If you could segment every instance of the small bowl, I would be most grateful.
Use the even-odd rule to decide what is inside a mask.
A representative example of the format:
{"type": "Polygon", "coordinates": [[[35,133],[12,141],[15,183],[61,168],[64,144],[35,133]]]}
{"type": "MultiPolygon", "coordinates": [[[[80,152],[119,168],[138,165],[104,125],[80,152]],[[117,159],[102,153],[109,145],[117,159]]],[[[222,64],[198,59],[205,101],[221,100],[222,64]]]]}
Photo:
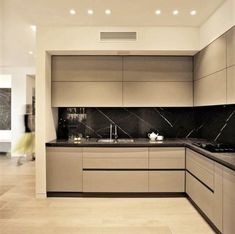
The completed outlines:
{"type": "Polygon", "coordinates": [[[159,134],[156,138],[157,141],[162,141],[164,138],[164,136],[160,135],[159,134]]]}

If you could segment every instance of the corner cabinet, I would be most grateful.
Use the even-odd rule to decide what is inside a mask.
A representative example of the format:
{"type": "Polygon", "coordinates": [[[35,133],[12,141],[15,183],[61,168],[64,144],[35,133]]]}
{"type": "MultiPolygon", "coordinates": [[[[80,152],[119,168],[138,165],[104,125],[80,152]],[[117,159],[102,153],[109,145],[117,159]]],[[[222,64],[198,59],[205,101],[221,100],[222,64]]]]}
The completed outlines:
{"type": "Polygon", "coordinates": [[[195,55],[194,60],[194,105],[197,106],[218,105],[225,104],[235,104],[235,38],[235,25],[226,33],[214,41],[212,43],[195,55]]]}
{"type": "Polygon", "coordinates": [[[82,192],[82,182],[83,178],[82,167],[82,148],[78,148],[74,147],[75,148],[61,147],[47,147],[46,162],[46,174],[47,188],[47,192],[82,192]]]}
{"type": "Polygon", "coordinates": [[[223,189],[222,185],[223,181],[222,176],[223,167],[219,164],[189,149],[186,149],[186,192],[192,200],[200,209],[211,221],[215,225],[218,230],[222,232],[223,226],[222,222],[223,218],[222,210],[223,204],[223,189]]]}
{"type": "Polygon", "coordinates": [[[233,171],[227,168],[223,167],[223,233],[226,234],[234,234],[235,232],[235,221],[234,223],[235,215],[235,171],[233,171]]]}

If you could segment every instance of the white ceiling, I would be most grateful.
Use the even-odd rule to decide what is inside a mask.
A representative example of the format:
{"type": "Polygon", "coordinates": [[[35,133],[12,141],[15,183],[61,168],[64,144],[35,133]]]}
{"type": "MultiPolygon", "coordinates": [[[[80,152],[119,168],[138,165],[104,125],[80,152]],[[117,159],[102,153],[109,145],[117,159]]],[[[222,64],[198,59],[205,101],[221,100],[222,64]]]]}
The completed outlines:
{"type": "Polygon", "coordinates": [[[161,25],[166,26],[170,25],[177,26],[200,26],[225,0],[5,0],[5,7],[23,16],[25,20],[34,24],[45,25],[62,25],[109,26],[157,26],[161,25]],[[71,16],[68,11],[71,9],[75,9],[77,13],[75,16],[71,16]],[[162,14],[156,17],[155,10],[157,9],[161,9],[162,14]],[[87,14],[87,9],[91,9],[95,12],[92,16],[87,14]],[[191,10],[197,10],[197,15],[193,16],[189,15],[191,10]],[[104,13],[106,9],[110,9],[112,12],[111,16],[104,13]],[[179,10],[179,14],[175,16],[171,13],[175,9],[179,10]]]}
{"type": "Polygon", "coordinates": [[[35,52],[35,33],[30,29],[30,25],[59,26],[75,25],[80,26],[193,26],[197,27],[207,20],[225,0],[124,0],[36,0],[0,0],[3,2],[2,10],[3,24],[4,31],[1,35],[0,41],[3,45],[3,62],[0,66],[34,66],[34,55],[27,54],[30,50],[35,52]],[[69,14],[69,9],[75,9],[77,13],[76,15],[69,14]],[[163,12],[158,17],[155,13],[155,9],[159,9],[163,12]],[[86,11],[91,8],[95,13],[89,16],[86,11]],[[113,13],[107,16],[104,11],[109,8],[113,13]],[[196,10],[198,13],[194,16],[189,15],[191,10],[196,10]],[[176,17],[171,12],[176,9],[180,12],[176,17]]]}

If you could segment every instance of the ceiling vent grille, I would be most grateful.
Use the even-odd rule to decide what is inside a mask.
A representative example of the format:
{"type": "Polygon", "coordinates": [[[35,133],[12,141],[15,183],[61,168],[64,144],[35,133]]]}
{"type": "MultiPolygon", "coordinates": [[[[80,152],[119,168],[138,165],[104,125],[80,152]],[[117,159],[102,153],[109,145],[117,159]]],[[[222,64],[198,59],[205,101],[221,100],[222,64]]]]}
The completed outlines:
{"type": "Polygon", "coordinates": [[[135,32],[100,32],[100,40],[103,41],[136,41],[137,35],[137,33],[135,32]]]}

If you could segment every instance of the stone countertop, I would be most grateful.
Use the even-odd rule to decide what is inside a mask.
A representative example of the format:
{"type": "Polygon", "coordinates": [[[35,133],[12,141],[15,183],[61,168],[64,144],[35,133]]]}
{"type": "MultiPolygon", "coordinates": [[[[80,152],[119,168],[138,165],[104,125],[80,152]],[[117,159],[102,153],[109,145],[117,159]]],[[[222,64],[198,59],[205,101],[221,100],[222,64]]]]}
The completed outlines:
{"type": "Polygon", "coordinates": [[[196,139],[183,139],[179,138],[171,139],[165,139],[162,141],[158,141],[152,142],[148,140],[150,139],[142,138],[134,139],[134,142],[130,142],[126,143],[120,142],[107,143],[97,142],[97,139],[93,138],[87,141],[85,140],[79,141],[57,140],[54,140],[47,143],[46,144],[47,147],[185,147],[195,151],[205,156],[206,157],[211,159],[235,171],[235,153],[213,153],[198,147],[193,144],[195,142],[207,142],[206,140],[196,139]]]}

